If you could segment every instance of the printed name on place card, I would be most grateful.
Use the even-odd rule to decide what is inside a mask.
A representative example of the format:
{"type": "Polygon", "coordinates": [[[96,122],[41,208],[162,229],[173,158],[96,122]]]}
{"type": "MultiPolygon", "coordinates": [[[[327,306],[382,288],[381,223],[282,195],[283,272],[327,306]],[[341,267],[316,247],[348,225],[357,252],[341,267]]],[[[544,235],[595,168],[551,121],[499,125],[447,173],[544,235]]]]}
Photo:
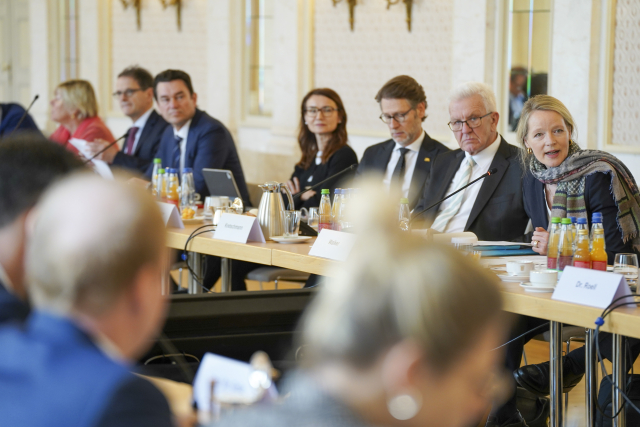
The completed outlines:
{"type": "Polygon", "coordinates": [[[214,234],[213,238],[216,239],[240,243],[247,243],[248,241],[265,242],[265,239],[256,217],[226,213],[221,216],[214,234]]]}
{"type": "Polygon", "coordinates": [[[354,234],[325,229],[322,229],[319,234],[309,253],[309,255],[340,261],[345,261],[349,255],[353,246],[355,243],[355,236],[354,234]]]}

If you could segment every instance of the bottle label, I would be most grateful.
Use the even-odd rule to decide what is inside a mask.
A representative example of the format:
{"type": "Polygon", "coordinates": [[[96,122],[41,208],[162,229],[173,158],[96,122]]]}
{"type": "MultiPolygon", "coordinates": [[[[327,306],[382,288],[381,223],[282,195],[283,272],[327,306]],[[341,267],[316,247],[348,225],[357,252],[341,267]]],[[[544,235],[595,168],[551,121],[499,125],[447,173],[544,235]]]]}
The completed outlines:
{"type": "Polygon", "coordinates": [[[557,267],[557,258],[547,257],[547,268],[555,270],[557,267]]]}
{"type": "Polygon", "coordinates": [[[559,271],[563,271],[566,266],[572,266],[573,256],[568,256],[560,255],[558,259],[558,269],[559,271]]]}
{"type": "Polygon", "coordinates": [[[587,261],[574,261],[574,267],[590,269],[591,267],[591,263],[587,261]]]}
{"type": "Polygon", "coordinates": [[[603,261],[592,261],[592,269],[602,271],[606,271],[607,267],[607,262],[603,261]]]}

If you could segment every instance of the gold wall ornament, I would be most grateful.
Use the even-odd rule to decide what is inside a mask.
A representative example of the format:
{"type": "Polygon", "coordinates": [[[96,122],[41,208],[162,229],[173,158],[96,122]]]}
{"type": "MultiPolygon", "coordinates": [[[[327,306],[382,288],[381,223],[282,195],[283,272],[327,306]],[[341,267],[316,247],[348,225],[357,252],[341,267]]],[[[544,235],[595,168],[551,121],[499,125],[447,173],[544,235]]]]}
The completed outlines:
{"type": "Polygon", "coordinates": [[[121,0],[121,2],[125,10],[130,6],[136,10],[137,30],[140,31],[141,29],[141,0],[121,0]]]}
{"type": "Polygon", "coordinates": [[[181,16],[182,0],[159,0],[162,4],[164,9],[165,9],[170,6],[174,6],[176,7],[177,19],[177,23],[178,31],[181,31],[181,16]]]}
{"type": "MultiPolygon", "coordinates": [[[[405,5],[407,18],[406,19],[408,30],[410,33],[411,31],[412,19],[412,8],[413,0],[402,0],[402,1],[405,5]]],[[[390,9],[391,6],[399,3],[400,1],[401,0],[387,0],[387,9],[390,9]]]]}
{"type": "MultiPolygon", "coordinates": [[[[354,17],[355,7],[357,4],[357,0],[345,0],[348,4],[349,10],[349,16],[350,28],[352,32],[354,29],[354,17]]],[[[333,5],[334,7],[343,0],[331,0],[333,1],[333,5]]]]}

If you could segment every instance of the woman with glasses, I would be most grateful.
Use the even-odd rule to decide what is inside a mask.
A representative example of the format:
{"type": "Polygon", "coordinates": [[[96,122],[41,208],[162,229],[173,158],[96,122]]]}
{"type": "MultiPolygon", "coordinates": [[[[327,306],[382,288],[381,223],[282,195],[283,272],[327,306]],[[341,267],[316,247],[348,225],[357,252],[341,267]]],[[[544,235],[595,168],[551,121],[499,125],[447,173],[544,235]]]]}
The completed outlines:
{"type": "Polygon", "coordinates": [[[356,206],[355,216],[362,219],[356,243],[349,262],[340,265],[336,276],[330,278],[306,311],[301,324],[299,359],[301,367],[284,378],[280,387],[283,400],[280,404],[261,404],[249,409],[236,410],[211,426],[300,426],[329,427],[401,426],[460,427],[475,425],[487,406],[505,394],[508,375],[500,366],[502,352],[493,350],[504,342],[505,322],[497,276],[450,247],[426,243],[420,237],[397,233],[395,200],[380,204],[380,185],[377,181],[373,186],[363,186],[360,199],[366,202],[356,206]]]}
{"type": "Polygon", "coordinates": [[[66,147],[71,151],[76,153],[79,151],[68,141],[72,138],[79,139],[91,142],[100,139],[111,142],[115,139],[112,134],[101,119],[97,116],[98,108],[94,91],[90,83],[85,80],[69,80],[62,83],[55,89],[54,96],[50,103],[51,107],[51,119],[60,125],[49,138],[66,147]]]}
{"type": "MultiPolygon", "coordinates": [[[[287,185],[291,193],[297,193],[333,175],[358,162],[357,156],[353,149],[349,146],[346,127],[347,115],[340,97],[335,91],[327,88],[321,88],[310,91],[302,100],[300,128],[298,139],[302,154],[287,185]]],[[[320,189],[304,192],[296,201],[296,209],[320,206],[320,189]]],[[[355,168],[352,172],[348,172],[322,185],[322,188],[329,188],[332,194],[339,183],[355,175],[355,168]]]]}

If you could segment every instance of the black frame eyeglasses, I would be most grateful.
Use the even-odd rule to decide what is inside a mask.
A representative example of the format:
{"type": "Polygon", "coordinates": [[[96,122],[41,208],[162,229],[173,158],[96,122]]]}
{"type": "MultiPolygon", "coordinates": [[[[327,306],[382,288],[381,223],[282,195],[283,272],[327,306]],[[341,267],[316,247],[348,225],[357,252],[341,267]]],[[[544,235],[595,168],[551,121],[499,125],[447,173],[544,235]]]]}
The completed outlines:
{"type": "Polygon", "coordinates": [[[454,122],[449,122],[448,125],[451,130],[455,132],[460,131],[463,129],[465,122],[469,128],[476,128],[480,126],[483,118],[484,118],[494,113],[490,112],[480,117],[472,117],[466,120],[462,121],[459,120],[454,122]]]}
{"type": "Polygon", "coordinates": [[[398,123],[402,123],[405,122],[407,114],[413,110],[415,110],[415,106],[404,113],[397,113],[393,115],[381,114],[379,117],[383,122],[387,124],[391,123],[392,120],[394,120],[398,123]]]}
{"type": "Polygon", "coordinates": [[[136,89],[127,89],[123,91],[118,91],[113,93],[112,96],[116,98],[119,98],[123,96],[121,95],[125,95],[128,98],[132,96],[135,92],[142,91],[141,87],[136,89]]]}

